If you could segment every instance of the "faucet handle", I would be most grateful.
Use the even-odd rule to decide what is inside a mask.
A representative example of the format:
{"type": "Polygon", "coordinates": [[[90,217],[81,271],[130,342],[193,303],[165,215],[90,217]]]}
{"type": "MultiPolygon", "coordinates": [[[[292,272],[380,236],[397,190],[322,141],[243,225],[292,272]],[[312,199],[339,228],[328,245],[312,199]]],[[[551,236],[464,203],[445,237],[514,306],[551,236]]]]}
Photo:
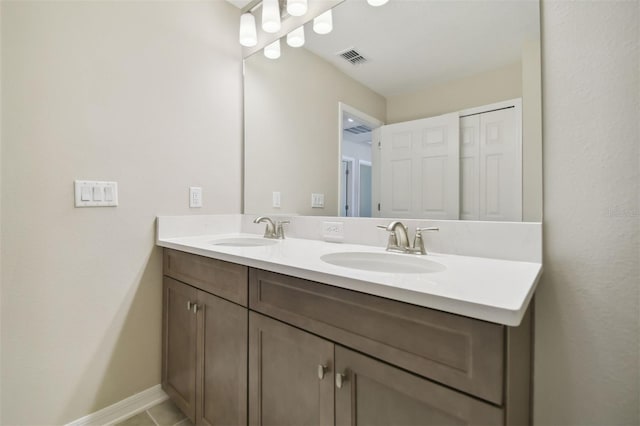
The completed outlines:
{"type": "Polygon", "coordinates": [[[424,231],[439,231],[439,227],[427,227],[425,228],[416,228],[416,233],[418,234],[424,231]]]}
{"type": "Polygon", "coordinates": [[[422,236],[422,231],[439,231],[439,227],[432,227],[420,228],[416,228],[416,232],[413,245],[413,250],[418,253],[423,255],[427,254],[424,244],[424,239],[422,236]]]}
{"type": "Polygon", "coordinates": [[[385,225],[377,225],[376,227],[384,230],[388,232],[389,232],[388,240],[387,245],[387,250],[393,249],[399,247],[398,242],[398,240],[394,230],[389,229],[389,226],[385,225]]]}
{"type": "Polygon", "coordinates": [[[288,223],[289,225],[290,221],[276,221],[275,228],[275,234],[277,239],[285,239],[284,229],[283,225],[288,223]]]}

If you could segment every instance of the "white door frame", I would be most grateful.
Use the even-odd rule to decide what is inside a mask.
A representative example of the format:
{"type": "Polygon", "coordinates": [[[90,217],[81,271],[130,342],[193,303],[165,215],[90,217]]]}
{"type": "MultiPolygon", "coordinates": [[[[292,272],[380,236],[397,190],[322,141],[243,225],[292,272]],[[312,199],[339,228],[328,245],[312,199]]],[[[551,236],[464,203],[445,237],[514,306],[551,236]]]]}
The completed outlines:
{"type": "MultiPolygon", "coordinates": [[[[340,165],[343,158],[342,153],[343,131],[343,113],[346,112],[358,117],[372,126],[372,130],[381,126],[385,123],[357,109],[356,108],[342,102],[338,102],[338,156],[338,192],[338,206],[340,203],[341,177],[341,169],[340,165]]],[[[343,208],[339,205],[337,215],[340,216],[341,209],[343,208]]]]}
{"type": "MultiPolygon", "coordinates": [[[[373,162],[360,159],[358,161],[358,183],[357,200],[354,200],[355,203],[357,203],[358,209],[357,208],[358,217],[360,217],[360,197],[362,189],[361,184],[361,170],[362,164],[371,168],[371,180],[372,178],[371,186],[372,192],[373,190],[373,162]]],[[[373,210],[374,212],[373,205],[369,207],[371,207],[372,216],[373,218],[373,210]]],[[[371,201],[373,204],[373,193],[371,195],[371,201]]]]}
{"type": "MultiPolygon", "coordinates": [[[[351,217],[355,217],[358,209],[354,207],[356,203],[355,196],[355,158],[347,156],[341,156],[341,163],[346,162],[350,163],[351,183],[349,190],[352,197],[351,199],[351,203],[348,202],[347,194],[345,194],[345,203],[349,204],[349,213],[352,213],[351,217]]],[[[340,205],[339,208],[338,216],[341,216],[340,212],[344,209],[344,205],[340,205]]],[[[339,205],[341,198],[339,192],[339,205]]],[[[342,182],[342,172],[340,176],[342,182]]],[[[341,166],[339,170],[342,170],[341,166]]]]}

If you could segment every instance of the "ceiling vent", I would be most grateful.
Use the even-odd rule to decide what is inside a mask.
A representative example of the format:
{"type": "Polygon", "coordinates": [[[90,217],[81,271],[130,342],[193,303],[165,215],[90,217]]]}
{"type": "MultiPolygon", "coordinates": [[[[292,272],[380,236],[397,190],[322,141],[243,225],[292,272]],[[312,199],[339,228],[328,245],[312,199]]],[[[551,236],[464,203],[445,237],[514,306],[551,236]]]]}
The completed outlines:
{"type": "Polygon", "coordinates": [[[367,126],[363,125],[357,125],[359,126],[349,127],[351,128],[346,128],[345,131],[354,134],[359,134],[371,132],[372,129],[367,126]]]}
{"type": "Polygon", "coordinates": [[[368,59],[366,58],[353,48],[351,48],[344,51],[338,53],[337,55],[341,57],[353,65],[359,65],[368,62],[368,59]]]}

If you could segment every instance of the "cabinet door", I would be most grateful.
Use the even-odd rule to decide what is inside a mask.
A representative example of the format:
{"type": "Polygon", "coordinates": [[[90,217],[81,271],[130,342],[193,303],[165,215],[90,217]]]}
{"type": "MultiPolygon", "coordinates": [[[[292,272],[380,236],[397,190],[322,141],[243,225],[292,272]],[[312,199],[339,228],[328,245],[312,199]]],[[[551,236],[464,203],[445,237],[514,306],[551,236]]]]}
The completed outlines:
{"type": "Polygon", "coordinates": [[[163,350],[162,387],[175,403],[191,420],[195,422],[196,406],[196,355],[197,317],[192,308],[197,298],[197,290],[165,276],[163,282],[163,350]]]}
{"type": "Polygon", "coordinates": [[[462,425],[473,424],[494,425],[503,424],[503,415],[500,409],[389,365],[336,345],[335,352],[336,372],[342,375],[342,381],[336,377],[337,388],[335,397],[337,425],[364,425],[368,426],[387,425],[462,425]]]}
{"type": "Polygon", "coordinates": [[[333,407],[334,402],[333,369],[333,355],[334,345],[330,342],[287,325],[250,311],[249,321],[249,424],[254,425],[302,426],[307,425],[330,425],[334,424],[333,407]]]}
{"type": "Polygon", "coordinates": [[[198,384],[197,425],[247,425],[247,353],[248,309],[207,293],[198,291],[198,384]]]}

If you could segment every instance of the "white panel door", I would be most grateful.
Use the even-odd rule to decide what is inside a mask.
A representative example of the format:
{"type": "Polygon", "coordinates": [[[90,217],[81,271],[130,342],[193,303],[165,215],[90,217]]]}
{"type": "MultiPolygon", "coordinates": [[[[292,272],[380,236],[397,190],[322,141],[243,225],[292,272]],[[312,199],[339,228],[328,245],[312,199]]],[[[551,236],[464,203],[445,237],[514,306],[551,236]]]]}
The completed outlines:
{"type": "Polygon", "coordinates": [[[479,206],[479,220],[506,221],[522,221],[522,177],[520,123],[516,108],[507,108],[480,114],[480,159],[479,163],[480,181],[479,206]]]}
{"type": "Polygon", "coordinates": [[[380,174],[380,190],[381,216],[385,217],[414,218],[459,219],[459,118],[457,113],[389,125],[381,127],[380,174]]]}
{"type": "Polygon", "coordinates": [[[480,114],[460,118],[460,218],[464,220],[479,220],[479,197],[481,184],[479,167],[480,159],[480,114]]]}

